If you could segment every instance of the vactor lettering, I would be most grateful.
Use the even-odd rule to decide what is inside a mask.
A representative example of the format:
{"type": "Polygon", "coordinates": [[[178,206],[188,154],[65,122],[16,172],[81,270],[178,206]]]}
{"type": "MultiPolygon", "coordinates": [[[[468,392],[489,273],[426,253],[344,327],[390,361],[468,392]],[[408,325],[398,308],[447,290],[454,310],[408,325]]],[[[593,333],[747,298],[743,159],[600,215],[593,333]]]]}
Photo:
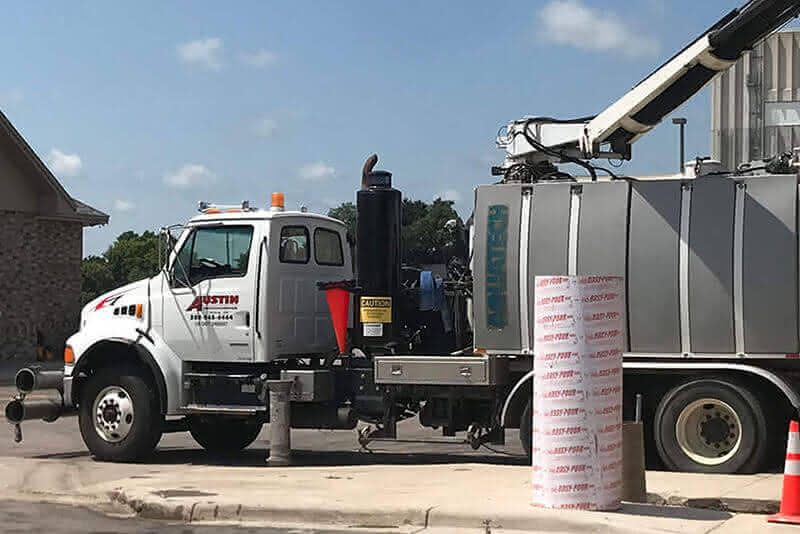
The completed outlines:
{"type": "Polygon", "coordinates": [[[238,307],[239,297],[238,295],[224,295],[220,296],[216,295],[212,296],[208,295],[206,296],[197,296],[187,309],[187,311],[199,310],[213,306],[218,307],[228,305],[232,305],[231,309],[238,307]]]}

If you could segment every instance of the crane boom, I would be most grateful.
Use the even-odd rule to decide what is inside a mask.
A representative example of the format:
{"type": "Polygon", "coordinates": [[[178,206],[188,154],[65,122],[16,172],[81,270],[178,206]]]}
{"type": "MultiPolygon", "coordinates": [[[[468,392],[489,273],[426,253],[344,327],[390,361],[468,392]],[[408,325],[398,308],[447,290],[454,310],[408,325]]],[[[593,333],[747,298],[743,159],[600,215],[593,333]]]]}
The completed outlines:
{"type": "Polygon", "coordinates": [[[600,158],[613,159],[631,159],[631,144],[659,124],[662,119],[695,94],[717,75],[731,67],[739,57],[766,36],[800,13],[800,0],[751,0],[742,7],[731,11],[700,36],[654,71],[620,98],[596,116],[570,120],[560,120],[547,117],[526,117],[508,123],[504,134],[497,136],[497,146],[506,150],[505,169],[521,164],[534,165],[600,158]]]}

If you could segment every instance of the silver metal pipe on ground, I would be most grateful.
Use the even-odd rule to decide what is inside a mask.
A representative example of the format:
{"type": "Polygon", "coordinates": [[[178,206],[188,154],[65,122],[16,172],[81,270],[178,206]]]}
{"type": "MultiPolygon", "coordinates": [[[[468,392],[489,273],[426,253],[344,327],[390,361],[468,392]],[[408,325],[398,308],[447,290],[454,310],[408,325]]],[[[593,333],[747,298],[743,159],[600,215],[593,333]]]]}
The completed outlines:
{"type": "Polygon", "coordinates": [[[47,371],[34,367],[21,369],[17,372],[15,378],[15,385],[20,393],[27,394],[35,390],[52,389],[63,389],[64,371],[47,371]]]}
{"type": "Polygon", "coordinates": [[[75,415],[77,412],[72,408],[68,408],[64,407],[62,399],[14,399],[6,406],[5,411],[6,419],[12,424],[18,424],[26,420],[41,419],[47,422],[52,422],[63,416],[75,415]]]}

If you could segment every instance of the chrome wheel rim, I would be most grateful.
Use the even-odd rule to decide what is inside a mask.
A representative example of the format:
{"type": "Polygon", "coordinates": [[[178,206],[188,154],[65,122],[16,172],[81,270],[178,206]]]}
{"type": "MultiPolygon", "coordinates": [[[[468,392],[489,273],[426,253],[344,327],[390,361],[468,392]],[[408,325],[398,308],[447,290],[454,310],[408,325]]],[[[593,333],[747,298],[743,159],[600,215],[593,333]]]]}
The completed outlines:
{"type": "Polygon", "coordinates": [[[134,421],[134,410],[131,397],[124,388],[115,385],[104,388],[97,396],[94,402],[92,410],[95,430],[102,439],[110,443],[116,443],[122,441],[128,436],[134,421]]]}
{"type": "Polygon", "coordinates": [[[731,459],[737,452],[741,446],[742,434],[742,425],[739,417],[735,410],[728,404],[718,399],[703,398],[692,402],[685,407],[678,416],[675,427],[677,442],[682,451],[692,460],[702,465],[711,466],[719,465],[731,459]]]}

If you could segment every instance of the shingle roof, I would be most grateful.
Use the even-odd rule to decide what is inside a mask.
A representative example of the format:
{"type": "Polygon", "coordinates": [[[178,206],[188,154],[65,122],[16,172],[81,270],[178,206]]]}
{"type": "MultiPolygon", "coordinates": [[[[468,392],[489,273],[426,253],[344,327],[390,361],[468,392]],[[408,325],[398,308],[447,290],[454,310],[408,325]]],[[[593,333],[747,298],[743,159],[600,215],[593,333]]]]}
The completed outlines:
{"type": "Polygon", "coordinates": [[[76,208],[76,212],[84,218],[90,224],[84,224],[90,226],[101,224],[107,224],[110,216],[76,199],[72,198],[76,208]]]}
{"type": "Polygon", "coordinates": [[[52,173],[20,134],[2,111],[0,111],[0,135],[4,136],[11,140],[23,156],[31,165],[36,174],[48,184],[72,209],[76,219],[80,221],[84,226],[91,226],[108,223],[108,215],[70,196],[52,173]]]}

